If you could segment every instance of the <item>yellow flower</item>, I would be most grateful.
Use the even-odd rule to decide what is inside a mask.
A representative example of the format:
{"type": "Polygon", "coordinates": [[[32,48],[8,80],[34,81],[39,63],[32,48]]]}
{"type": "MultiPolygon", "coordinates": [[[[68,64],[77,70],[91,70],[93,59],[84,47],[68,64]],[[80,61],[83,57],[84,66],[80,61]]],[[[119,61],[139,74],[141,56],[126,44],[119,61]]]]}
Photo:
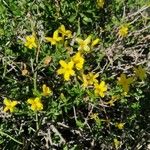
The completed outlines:
{"type": "Polygon", "coordinates": [[[100,39],[98,37],[97,39],[93,40],[91,45],[92,47],[96,45],[100,42],[100,39]]]}
{"type": "Polygon", "coordinates": [[[78,52],[72,57],[72,61],[73,61],[75,66],[77,70],[81,70],[83,67],[84,62],[84,58],[82,57],[80,52],[78,52]]]}
{"type": "Polygon", "coordinates": [[[128,26],[127,25],[124,25],[120,26],[118,34],[120,35],[118,36],[125,37],[126,37],[128,33],[128,26]]]}
{"type": "Polygon", "coordinates": [[[99,118],[98,113],[93,113],[92,115],[91,113],[91,117],[90,115],[91,119],[95,119],[93,120],[95,121],[97,125],[101,125],[101,122],[104,121],[106,120],[104,120],[99,118]]]}
{"type": "Polygon", "coordinates": [[[90,118],[91,116],[91,120],[92,119],[96,120],[99,119],[98,114],[99,113],[95,113],[91,114],[90,118]]]}
{"type": "Polygon", "coordinates": [[[80,51],[84,51],[89,52],[90,51],[90,47],[88,45],[91,41],[91,36],[89,36],[84,40],[80,39],[82,38],[77,38],[76,40],[79,45],[78,50],[80,51]]]}
{"type": "Polygon", "coordinates": [[[52,95],[52,91],[49,87],[44,84],[43,85],[42,87],[43,91],[43,96],[47,96],[52,95]]]}
{"type": "Polygon", "coordinates": [[[26,36],[26,40],[24,44],[24,45],[30,49],[35,48],[37,48],[36,40],[34,35],[30,35],[32,36],[26,36]]]}
{"type": "Polygon", "coordinates": [[[139,68],[134,68],[135,74],[140,80],[144,80],[146,77],[146,72],[144,68],[143,69],[141,65],[139,66],[137,67],[139,68]]]}
{"type": "Polygon", "coordinates": [[[95,74],[91,72],[87,74],[85,75],[86,74],[82,74],[83,87],[88,87],[89,85],[93,85],[93,84],[98,82],[98,80],[96,78],[99,76],[98,73],[95,74]]]}
{"type": "Polygon", "coordinates": [[[117,138],[113,138],[115,139],[113,140],[115,148],[118,149],[120,144],[120,140],[119,142],[117,138]]]}
{"type": "Polygon", "coordinates": [[[53,37],[45,37],[46,40],[52,44],[50,45],[56,45],[57,43],[58,42],[62,40],[64,38],[60,37],[59,38],[59,33],[57,29],[53,34],[53,37]]]}
{"type": "Polygon", "coordinates": [[[125,123],[116,123],[115,126],[116,127],[121,130],[124,128],[125,123]]]}
{"type": "Polygon", "coordinates": [[[127,79],[125,74],[121,74],[121,75],[118,79],[118,84],[120,84],[122,86],[125,93],[128,93],[130,84],[133,83],[134,78],[130,77],[128,78],[127,79]]]}
{"type": "Polygon", "coordinates": [[[70,75],[71,76],[75,75],[75,73],[73,69],[74,65],[73,61],[71,61],[68,63],[64,62],[66,61],[60,60],[59,62],[61,66],[61,68],[57,70],[57,73],[58,75],[63,74],[64,76],[64,80],[68,81],[70,79],[70,75]]]}
{"type": "Polygon", "coordinates": [[[43,105],[40,98],[38,97],[34,98],[29,98],[27,101],[28,104],[31,104],[31,109],[34,111],[39,111],[43,109],[43,105]]]}
{"type": "Polygon", "coordinates": [[[63,34],[62,35],[62,37],[66,37],[65,36],[69,38],[73,37],[72,36],[72,32],[70,30],[66,30],[64,25],[61,25],[58,29],[59,33],[63,34]]]}
{"type": "Polygon", "coordinates": [[[102,8],[103,8],[105,1],[106,0],[97,0],[97,5],[102,8]]]}
{"type": "Polygon", "coordinates": [[[112,96],[111,100],[107,102],[103,102],[107,105],[109,104],[110,106],[114,106],[115,104],[114,103],[121,97],[119,95],[116,95],[112,96]]]}
{"type": "Polygon", "coordinates": [[[82,79],[79,77],[82,82],[83,82],[82,86],[85,88],[86,87],[88,87],[88,82],[87,75],[83,74],[82,75],[82,79]]]}
{"type": "Polygon", "coordinates": [[[91,85],[98,82],[98,80],[96,78],[100,75],[97,73],[95,74],[91,72],[90,73],[89,72],[87,76],[88,82],[88,84],[91,85]]]}
{"type": "Polygon", "coordinates": [[[94,87],[95,89],[95,94],[100,96],[103,97],[106,95],[103,93],[107,91],[107,86],[104,81],[101,81],[100,84],[95,83],[94,87]]]}
{"type": "Polygon", "coordinates": [[[15,109],[15,105],[16,106],[18,102],[16,101],[12,101],[6,98],[5,98],[3,102],[6,106],[5,105],[4,112],[6,112],[10,110],[10,112],[14,112],[15,109]]]}

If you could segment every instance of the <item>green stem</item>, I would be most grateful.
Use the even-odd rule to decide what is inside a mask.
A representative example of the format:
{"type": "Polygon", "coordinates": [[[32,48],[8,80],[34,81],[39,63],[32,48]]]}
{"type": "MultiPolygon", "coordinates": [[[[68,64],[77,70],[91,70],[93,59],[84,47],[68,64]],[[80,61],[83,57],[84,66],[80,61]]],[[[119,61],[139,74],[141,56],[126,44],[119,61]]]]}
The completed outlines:
{"type": "Polygon", "coordinates": [[[38,117],[38,113],[36,111],[36,126],[37,132],[39,130],[39,126],[38,117]]]}
{"type": "MultiPolygon", "coordinates": [[[[32,18],[30,19],[32,32],[34,34],[37,44],[37,48],[35,52],[35,62],[37,66],[36,65],[36,69],[34,69],[34,74],[33,81],[34,87],[34,91],[37,91],[37,79],[38,69],[39,61],[40,47],[40,42],[37,36],[36,35],[36,31],[35,33],[36,30],[35,25],[32,20],[32,18]]],[[[38,114],[39,113],[35,112],[36,123],[36,127],[37,133],[39,129],[39,125],[38,114]]]]}
{"type": "Polygon", "coordinates": [[[0,134],[3,136],[5,136],[9,138],[15,142],[22,145],[23,143],[15,139],[6,133],[4,133],[4,132],[0,130],[0,134]]]}
{"type": "Polygon", "coordinates": [[[33,83],[34,81],[34,89],[36,92],[37,88],[37,81],[36,83],[37,79],[37,71],[35,71],[34,74],[33,83]]]}

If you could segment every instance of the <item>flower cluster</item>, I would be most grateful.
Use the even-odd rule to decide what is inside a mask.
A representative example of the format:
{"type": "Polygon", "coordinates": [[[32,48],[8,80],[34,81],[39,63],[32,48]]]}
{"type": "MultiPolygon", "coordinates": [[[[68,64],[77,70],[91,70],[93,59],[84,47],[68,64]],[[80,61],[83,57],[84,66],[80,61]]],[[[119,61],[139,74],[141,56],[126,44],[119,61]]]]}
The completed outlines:
{"type": "Polygon", "coordinates": [[[53,37],[45,37],[46,40],[52,44],[50,45],[55,45],[59,42],[65,39],[65,36],[67,38],[71,38],[72,36],[72,32],[70,30],[66,30],[64,25],[61,25],[55,32],[54,30],[53,37]],[[60,35],[61,33],[61,37],[60,35]]]}
{"type": "MultiPolygon", "coordinates": [[[[107,84],[102,80],[98,81],[99,75],[99,73],[91,72],[89,72],[86,74],[83,73],[88,71],[83,69],[86,62],[85,59],[85,55],[95,48],[94,47],[100,43],[100,39],[99,38],[93,39],[92,35],[90,35],[83,39],[77,36],[74,40],[77,44],[77,48],[74,53],[72,46],[72,52],[66,60],[59,60],[60,67],[57,71],[57,75],[63,75],[63,77],[65,81],[69,81],[72,77],[78,75],[78,80],[79,78],[82,83],[82,85],[81,85],[84,90],[89,89],[93,89],[96,96],[100,96],[102,99],[106,94],[108,88],[107,84]]],[[[146,72],[144,68],[141,66],[136,67],[138,68],[134,67],[133,70],[135,74],[133,77],[127,77],[126,74],[122,73],[118,79],[118,83],[122,88],[125,95],[129,92],[131,84],[137,79],[141,80],[142,82],[146,77],[146,72]]],[[[64,46],[66,46],[66,41],[64,40],[70,39],[73,37],[71,31],[66,29],[64,25],[62,25],[56,30],[55,30],[52,37],[45,37],[46,41],[50,42],[52,44],[50,45],[55,45],[59,44],[59,42],[65,43],[64,46]]],[[[50,96],[53,94],[52,90],[45,84],[43,84],[42,89],[41,95],[37,97],[33,98],[29,98],[27,101],[28,105],[29,103],[32,111],[38,111],[43,110],[42,97],[43,96],[45,97],[50,96]]],[[[37,48],[38,43],[37,43],[35,34],[30,35],[32,36],[26,36],[26,40],[24,44],[24,45],[30,49],[35,48],[37,48]]],[[[8,111],[12,112],[15,110],[15,106],[19,103],[17,101],[13,101],[6,99],[4,99],[4,103],[6,106],[3,111],[8,111]]],[[[119,36],[123,37],[127,36],[128,32],[128,25],[121,25],[118,32],[119,36]]],[[[112,99],[108,102],[104,102],[104,104],[108,105],[113,106],[115,101],[116,101],[120,98],[113,96],[112,95],[112,99]]],[[[51,60],[51,56],[49,56],[45,58],[44,64],[47,65],[49,64],[51,60]]],[[[101,8],[103,6],[105,2],[106,1],[99,0],[97,2],[101,8]]],[[[119,123],[121,124],[116,125],[119,129],[123,128],[123,124],[119,123]]],[[[23,71],[21,75],[26,75],[27,71],[23,71]]],[[[24,70],[26,70],[26,66],[25,65],[24,70]]]]}
{"type": "MultiPolygon", "coordinates": [[[[30,110],[37,111],[43,110],[43,106],[41,98],[41,96],[46,96],[44,97],[49,96],[51,96],[53,94],[51,89],[49,88],[51,87],[49,87],[44,84],[43,84],[42,88],[42,92],[40,97],[33,98],[29,98],[27,101],[27,103],[31,105],[30,108],[32,109],[30,110]]],[[[4,112],[10,111],[11,113],[14,112],[16,107],[15,106],[20,102],[16,101],[13,101],[9,99],[5,98],[3,102],[5,106],[4,108],[4,112]]]]}
{"type": "MultiPolygon", "coordinates": [[[[91,49],[93,47],[99,43],[100,39],[98,38],[94,40],[92,40],[92,36],[90,35],[84,40],[80,38],[76,38],[76,42],[77,42],[79,46],[78,47],[78,52],[76,52],[71,58],[70,56],[70,61],[60,60],[59,63],[61,67],[57,70],[57,74],[60,75],[62,74],[64,78],[65,81],[69,81],[71,76],[75,76],[76,72],[75,73],[75,68],[78,71],[83,70],[84,62],[85,62],[84,55],[83,57],[84,52],[89,52],[91,49]]],[[[89,73],[85,75],[83,72],[81,75],[83,77],[79,77],[83,83],[83,87],[85,88],[89,86],[90,85],[94,85],[95,93],[97,95],[104,97],[105,94],[104,94],[107,90],[107,86],[104,81],[101,81],[99,85],[98,82],[98,80],[96,78],[99,76],[97,72],[97,74],[90,72],[89,73]]],[[[68,30],[66,31],[65,32],[65,27],[58,28],[62,30],[64,30],[63,34],[64,36],[69,34],[70,32],[68,30]]]]}
{"type": "MultiPolygon", "coordinates": [[[[41,99],[41,97],[37,97],[35,98],[29,98],[27,101],[27,103],[31,105],[31,110],[36,111],[44,110],[43,109],[43,105],[41,99]]],[[[49,88],[46,84],[43,84],[42,89],[42,91],[41,96],[46,96],[44,97],[49,96],[51,96],[53,93],[51,89],[50,90],[50,86],[49,88]]]]}
{"type": "Polygon", "coordinates": [[[96,74],[91,72],[87,74],[82,74],[82,79],[81,79],[83,83],[82,86],[86,88],[87,87],[90,85],[95,85],[93,84],[98,83],[98,80],[96,79],[99,75],[97,72],[96,74]]]}
{"type": "Polygon", "coordinates": [[[118,79],[118,84],[121,85],[126,95],[129,91],[130,86],[136,79],[140,78],[138,79],[143,80],[146,78],[146,72],[144,68],[141,67],[143,66],[138,66],[136,69],[134,66],[133,70],[135,73],[136,74],[132,77],[127,78],[126,75],[127,74],[122,73],[120,77],[118,79]]]}

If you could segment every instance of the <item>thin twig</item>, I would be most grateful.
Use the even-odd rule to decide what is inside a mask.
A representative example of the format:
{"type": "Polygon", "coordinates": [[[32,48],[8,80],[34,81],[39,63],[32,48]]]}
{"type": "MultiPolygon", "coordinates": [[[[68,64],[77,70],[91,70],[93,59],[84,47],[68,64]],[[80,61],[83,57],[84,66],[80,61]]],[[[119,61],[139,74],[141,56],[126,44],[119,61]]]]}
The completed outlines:
{"type": "Polygon", "coordinates": [[[65,144],[66,142],[64,138],[63,138],[61,134],[54,125],[51,125],[50,127],[53,132],[57,135],[58,135],[60,139],[60,143],[65,144]]]}
{"type": "Polygon", "coordinates": [[[137,15],[143,11],[150,7],[150,6],[144,6],[136,12],[127,16],[126,19],[137,15]]]}

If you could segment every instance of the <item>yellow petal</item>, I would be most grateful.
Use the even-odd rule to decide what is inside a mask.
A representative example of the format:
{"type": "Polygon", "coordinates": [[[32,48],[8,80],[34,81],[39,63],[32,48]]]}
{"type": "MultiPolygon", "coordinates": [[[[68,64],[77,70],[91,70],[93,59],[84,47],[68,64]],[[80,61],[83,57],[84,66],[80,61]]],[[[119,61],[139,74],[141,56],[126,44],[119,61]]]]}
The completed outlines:
{"type": "Polygon", "coordinates": [[[90,51],[90,48],[87,44],[84,48],[85,51],[88,52],[90,51]]]}
{"type": "Polygon", "coordinates": [[[9,110],[7,106],[4,108],[4,112],[7,112],[9,110]]]}
{"type": "Polygon", "coordinates": [[[47,86],[46,86],[44,83],[42,87],[43,91],[45,91],[47,86]]]}
{"type": "Polygon", "coordinates": [[[14,112],[15,108],[14,107],[10,107],[12,108],[9,108],[10,112],[14,112]]]}
{"type": "Polygon", "coordinates": [[[131,77],[127,79],[128,84],[129,84],[133,83],[134,79],[135,78],[131,77]]]}
{"type": "Polygon", "coordinates": [[[36,111],[36,105],[31,105],[31,109],[34,111],[36,111]]]}
{"type": "Polygon", "coordinates": [[[100,92],[99,94],[103,99],[104,95],[104,92],[100,92]]]}
{"type": "Polygon", "coordinates": [[[64,73],[65,71],[65,70],[61,68],[57,70],[57,74],[59,75],[64,73]]]}
{"type": "Polygon", "coordinates": [[[89,35],[84,41],[86,45],[90,43],[91,41],[91,37],[93,36],[89,35]]]}
{"type": "Polygon", "coordinates": [[[73,37],[72,36],[72,32],[69,30],[66,31],[66,36],[69,38],[73,37]]]}
{"type": "Polygon", "coordinates": [[[61,60],[59,62],[61,66],[65,68],[67,65],[65,61],[61,60]]]}
{"type": "Polygon", "coordinates": [[[53,40],[53,38],[49,37],[45,37],[45,38],[48,42],[52,42],[53,40]]]}
{"type": "Polygon", "coordinates": [[[48,96],[48,95],[52,94],[52,92],[49,87],[48,88],[45,84],[42,86],[43,90],[43,94],[44,96],[48,96]]]}
{"type": "Polygon", "coordinates": [[[99,73],[97,73],[94,75],[94,79],[95,78],[99,77],[99,73]]]}
{"type": "Polygon", "coordinates": [[[58,30],[56,30],[55,32],[54,30],[53,37],[55,39],[57,39],[59,31],[58,33],[58,30]]]}
{"type": "Polygon", "coordinates": [[[80,44],[84,41],[80,38],[76,38],[76,41],[80,44]]]}
{"type": "Polygon", "coordinates": [[[99,95],[99,92],[96,88],[95,91],[94,91],[96,95],[99,95]]]}
{"type": "Polygon", "coordinates": [[[83,64],[82,63],[78,63],[77,65],[76,63],[76,68],[77,70],[81,70],[83,68],[83,64]]]}
{"type": "Polygon", "coordinates": [[[105,82],[103,81],[101,81],[100,85],[101,87],[105,86],[105,82]]]}
{"type": "Polygon", "coordinates": [[[120,144],[120,140],[119,142],[118,139],[115,138],[114,141],[114,145],[116,149],[118,149],[120,144]]]}
{"type": "Polygon", "coordinates": [[[65,27],[66,26],[62,25],[61,24],[60,29],[63,33],[64,32],[66,31],[65,28],[65,27]]]}
{"type": "Polygon", "coordinates": [[[129,90],[129,85],[127,84],[123,85],[122,84],[123,87],[123,89],[127,94],[129,90]]]}
{"type": "Polygon", "coordinates": [[[73,60],[72,62],[71,60],[68,64],[69,69],[70,68],[73,68],[74,64],[73,60]]]}
{"type": "Polygon", "coordinates": [[[27,47],[28,47],[29,43],[28,45],[28,41],[27,43],[26,41],[24,45],[27,47]]]}
{"type": "Polygon", "coordinates": [[[107,89],[107,86],[104,81],[101,81],[100,86],[103,90],[104,91],[108,90],[107,89]]]}
{"type": "Polygon", "coordinates": [[[30,38],[31,43],[35,42],[35,38],[36,37],[32,36],[30,38]]]}
{"type": "Polygon", "coordinates": [[[31,37],[30,36],[26,36],[26,41],[30,41],[31,39],[31,37]]]}
{"type": "Polygon", "coordinates": [[[69,73],[65,73],[64,76],[64,78],[67,82],[70,78],[70,74],[69,73]]]}
{"type": "Polygon", "coordinates": [[[37,48],[37,45],[34,41],[33,46],[33,47],[37,48]]]}
{"type": "Polygon", "coordinates": [[[74,70],[70,70],[69,74],[70,72],[70,75],[74,76],[72,75],[76,75],[75,74],[74,70]]]}
{"type": "Polygon", "coordinates": [[[33,47],[31,43],[28,47],[29,49],[33,49],[31,48],[33,47]]]}
{"type": "Polygon", "coordinates": [[[125,74],[121,74],[121,79],[124,80],[126,79],[126,75],[125,74]]]}
{"type": "Polygon", "coordinates": [[[27,101],[27,103],[32,104],[34,103],[34,99],[33,98],[29,98],[27,101]]]}
{"type": "Polygon", "coordinates": [[[37,103],[37,110],[42,110],[43,108],[43,104],[41,103],[37,103]]]}
{"type": "Polygon", "coordinates": [[[16,106],[18,103],[17,101],[12,101],[11,104],[12,107],[16,106]]]}
{"type": "Polygon", "coordinates": [[[6,106],[9,105],[11,101],[9,99],[5,98],[3,102],[6,106]]]}
{"type": "Polygon", "coordinates": [[[92,46],[94,46],[98,44],[100,40],[98,37],[97,39],[96,39],[92,42],[92,46]]]}
{"type": "Polygon", "coordinates": [[[41,102],[41,99],[38,97],[36,97],[34,101],[36,103],[41,102]]]}
{"type": "Polygon", "coordinates": [[[60,37],[57,37],[56,41],[58,41],[58,42],[62,40],[64,38],[60,37]]]}

